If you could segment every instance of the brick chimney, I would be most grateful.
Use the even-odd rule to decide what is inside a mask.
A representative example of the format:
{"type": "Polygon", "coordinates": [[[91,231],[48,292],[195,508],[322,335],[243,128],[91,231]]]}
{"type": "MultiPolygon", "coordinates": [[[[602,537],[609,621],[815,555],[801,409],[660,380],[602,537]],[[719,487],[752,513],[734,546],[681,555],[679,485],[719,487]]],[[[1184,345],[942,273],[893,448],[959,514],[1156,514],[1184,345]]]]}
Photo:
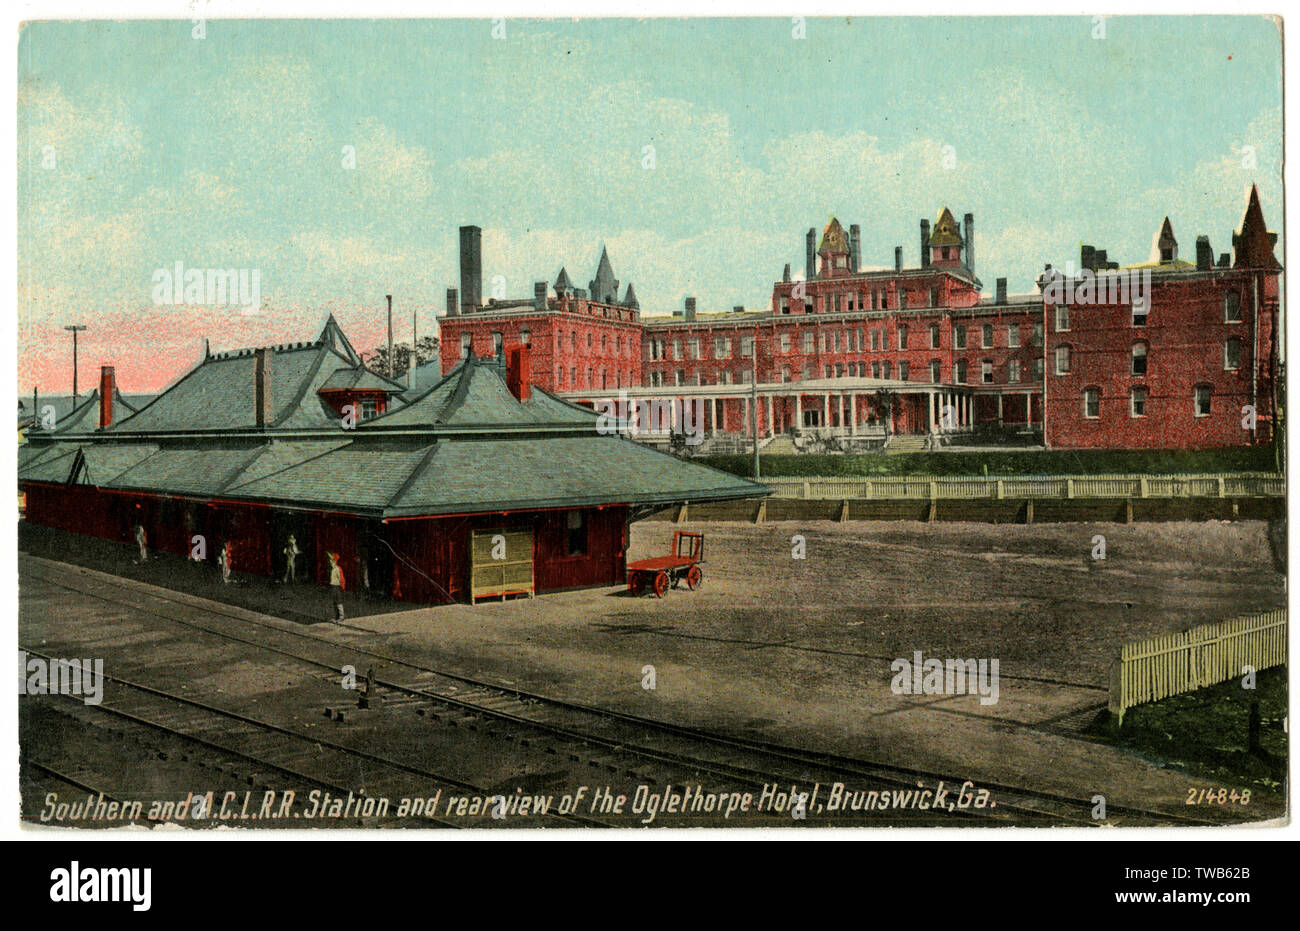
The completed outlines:
{"type": "Polygon", "coordinates": [[[920,221],[920,267],[925,268],[929,267],[930,263],[930,252],[929,248],[930,228],[929,220],[922,218],[920,221]]]}
{"type": "Polygon", "coordinates": [[[995,304],[1004,306],[1007,302],[1007,278],[998,278],[996,281],[995,304]]]}
{"type": "Polygon", "coordinates": [[[860,225],[854,223],[850,228],[850,271],[856,274],[860,266],[861,258],[861,236],[860,225]]]}
{"type": "Polygon", "coordinates": [[[1214,260],[1213,252],[1208,235],[1199,235],[1196,240],[1196,266],[1198,270],[1209,270],[1213,268],[1214,260]]]}
{"type": "Polygon", "coordinates": [[[481,304],[482,265],[481,256],[481,228],[474,226],[462,226],[460,230],[460,293],[463,312],[479,311],[481,304]]]}
{"type": "Polygon", "coordinates": [[[270,425],[274,418],[271,391],[272,348],[260,348],[255,350],[254,359],[255,417],[255,425],[259,428],[264,428],[270,425]]]}
{"type": "Polygon", "coordinates": [[[507,386],[512,394],[520,401],[527,401],[531,395],[530,347],[522,344],[508,349],[508,358],[506,378],[507,386]]]}
{"type": "Polygon", "coordinates": [[[964,214],[965,244],[965,264],[967,269],[973,277],[975,274],[975,256],[974,241],[975,237],[973,212],[964,214]]]}
{"type": "Polygon", "coordinates": [[[806,238],[806,248],[805,281],[812,281],[816,276],[816,260],[815,256],[816,246],[816,232],[815,228],[811,228],[807,231],[806,238]]]}
{"type": "Polygon", "coordinates": [[[694,320],[696,313],[696,297],[686,297],[684,303],[684,319],[689,320],[694,320]]]}
{"type": "Polygon", "coordinates": [[[448,288],[446,291],[446,316],[453,317],[459,315],[459,292],[457,288],[448,288]]]}
{"type": "Polygon", "coordinates": [[[103,429],[112,425],[114,412],[115,377],[115,370],[113,366],[102,366],[99,390],[100,400],[99,429],[103,429]]]}
{"type": "Polygon", "coordinates": [[[903,267],[903,250],[901,246],[897,246],[895,249],[895,272],[901,272],[903,267]]]}

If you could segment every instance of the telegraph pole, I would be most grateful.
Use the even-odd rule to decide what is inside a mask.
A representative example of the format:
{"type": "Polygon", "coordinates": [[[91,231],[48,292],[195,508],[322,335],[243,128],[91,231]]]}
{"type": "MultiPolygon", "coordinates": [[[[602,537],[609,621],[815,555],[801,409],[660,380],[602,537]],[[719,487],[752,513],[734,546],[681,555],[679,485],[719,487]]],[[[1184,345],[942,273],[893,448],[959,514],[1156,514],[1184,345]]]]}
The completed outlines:
{"type": "Polygon", "coordinates": [[[753,472],[754,478],[760,478],[760,467],[758,423],[757,362],[759,335],[756,326],[752,343],[751,360],[751,391],[750,416],[753,444],[753,472]]]}
{"type": "Polygon", "coordinates": [[[395,365],[393,340],[392,307],[392,294],[386,295],[387,305],[387,374],[389,378],[394,378],[395,374],[395,365]]]}
{"type": "Polygon", "coordinates": [[[72,332],[73,338],[73,401],[75,405],[78,393],[77,381],[78,349],[78,332],[86,330],[88,326],[82,325],[69,325],[64,327],[64,329],[72,332]]]}

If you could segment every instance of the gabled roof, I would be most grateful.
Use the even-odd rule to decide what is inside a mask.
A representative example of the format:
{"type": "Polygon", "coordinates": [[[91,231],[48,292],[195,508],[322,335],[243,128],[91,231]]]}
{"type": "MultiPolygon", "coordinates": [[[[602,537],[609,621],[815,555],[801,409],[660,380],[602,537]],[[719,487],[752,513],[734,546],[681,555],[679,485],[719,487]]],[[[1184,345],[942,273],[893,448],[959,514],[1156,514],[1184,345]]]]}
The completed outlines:
{"type": "Polygon", "coordinates": [[[963,241],[954,216],[948,207],[944,206],[939,214],[929,238],[928,245],[933,246],[945,246],[962,245],[963,241]]]}
{"type": "Polygon", "coordinates": [[[508,426],[537,427],[594,427],[598,415],[593,411],[561,400],[534,386],[527,401],[520,402],[508,389],[497,363],[471,354],[455,369],[422,393],[411,397],[402,408],[364,422],[358,429],[459,427],[495,429],[508,426]]]}
{"type": "MultiPolygon", "coordinates": [[[[100,397],[98,388],[96,388],[67,413],[56,417],[53,433],[87,432],[98,428],[99,406],[100,397]]],[[[125,399],[115,387],[113,392],[114,404],[113,418],[115,421],[136,412],[137,407],[125,399]]],[[[39,415],[36,421],[38,430],[40,421],[39,415]]]]}
{"type": "Polygon", "coordinates": [[[1277,270],[1281,267],[1274,253],[1276,234],[1268,231],[1263,217],[1257,187],[1252,185],[1247,208],[1242,222],[1241,231],[1233,235],[1233,244],[1235,252],[1235,268],[1257,268],[1269,270],[1277,270]]]}
{"type": "Polygon", "coordinates": [[[819,244],[817,248],[817,253],[847,253],[851,251],[847,236],[842,226],[836,217],[832,216],[824,230],[819,244]]]}

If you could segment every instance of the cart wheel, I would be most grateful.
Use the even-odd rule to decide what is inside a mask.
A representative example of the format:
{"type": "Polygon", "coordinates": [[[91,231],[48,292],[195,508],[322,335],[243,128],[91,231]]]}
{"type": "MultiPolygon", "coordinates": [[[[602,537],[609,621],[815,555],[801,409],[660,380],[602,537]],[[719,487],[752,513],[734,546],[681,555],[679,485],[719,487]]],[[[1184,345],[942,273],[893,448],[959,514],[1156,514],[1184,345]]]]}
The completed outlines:
{"type": "Polygon", "coordinates": [[[698,565],[691,565],[687,571],[686,576],[686,582],[689,589],[693,591],[698,588],[702,580],[702,571],[698,565]]]}
{"type": "Polygon", "coordinates": [[[654,594],[658,597],[663,598],[669,587],[669,579],[667,573],[661,570],[657,572],[654,578],[653,583],[654,594]]]}

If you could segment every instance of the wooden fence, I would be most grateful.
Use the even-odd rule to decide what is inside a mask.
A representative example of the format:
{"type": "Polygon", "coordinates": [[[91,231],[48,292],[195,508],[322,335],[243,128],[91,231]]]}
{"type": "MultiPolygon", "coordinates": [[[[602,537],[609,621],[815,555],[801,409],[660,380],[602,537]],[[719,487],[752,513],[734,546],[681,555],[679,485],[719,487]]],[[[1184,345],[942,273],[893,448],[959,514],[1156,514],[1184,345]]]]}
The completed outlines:
{"type": "Polygon", "coordinates": [[[1287,613],[1285,609],[1196,627],[1189,630],[1125,644],[1111,669],[1109,708],[1121,721],[1125,710],[1137,705],[1158,700],[1243,676],[1246,665],[1258,670],[1285,664],[1287,657],[1287,613]]]}
{"type": "Polygon", "coordinates": [[[1285,495],[1285,476],[1269,473],[1226,473],[1191,475],[1131,475],[1127,474],[999,477],[991,476],[930,476],[926,475],[825,478],[763,477],[760,481],[772,489],[775,498],[852,500],[985,499],[1108,498],[1112,499],[1280,497],[1285,495]]]}

